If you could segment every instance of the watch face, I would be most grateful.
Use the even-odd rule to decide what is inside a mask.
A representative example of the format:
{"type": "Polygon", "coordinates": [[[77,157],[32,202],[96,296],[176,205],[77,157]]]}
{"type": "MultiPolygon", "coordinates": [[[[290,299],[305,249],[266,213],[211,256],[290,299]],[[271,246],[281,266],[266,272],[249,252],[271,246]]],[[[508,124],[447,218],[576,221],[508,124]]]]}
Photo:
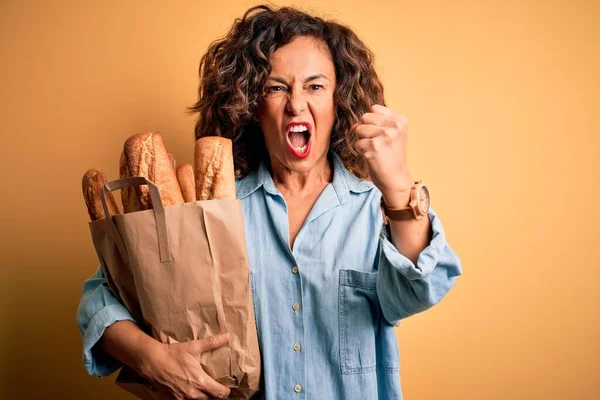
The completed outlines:
{"type": "Polygon", "coordinates": [[[430,203],[430,199],[428,190],[426,186],[422,186],[419,191],[418,196],[418,201],[419,209],[425,214],[429,211],[430,203]]]}

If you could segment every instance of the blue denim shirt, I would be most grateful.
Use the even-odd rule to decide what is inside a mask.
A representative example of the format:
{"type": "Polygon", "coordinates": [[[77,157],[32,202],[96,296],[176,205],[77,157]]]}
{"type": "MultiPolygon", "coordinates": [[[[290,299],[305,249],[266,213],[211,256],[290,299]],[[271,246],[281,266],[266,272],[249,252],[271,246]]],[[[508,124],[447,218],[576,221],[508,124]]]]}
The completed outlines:
{"type": "MultiPolygon", "coordinates": [[[[417,265],[398,252],[389,239],[380,208],[381,193],[372,183],[361,180],[345,169],[339,157],[333,154],[333,182],[322,192],[296,237],[293,250],[289,246],[287,206],[264,165],[237,182],[237,196],[242,202],[258,336],[263,364],[262,391],[255,398],[272,400],[289,399],[357,399],[402,399],[399,354],[394,328],[404,318],[427,309],[439,302],[451,288],[462,271],[459,259],[447,244],[440,220],[432,209],[429,213],[433,234],[430,244],[419,255],[417,265]]],[[[119,363],[94,346],[108,326],[117,320],[134,319],[108,288],[102,273],[100,269],[84,285],[77,318],[83,338],[84,365],[90,375],[106,376],[119,367],[119,363]]]]}

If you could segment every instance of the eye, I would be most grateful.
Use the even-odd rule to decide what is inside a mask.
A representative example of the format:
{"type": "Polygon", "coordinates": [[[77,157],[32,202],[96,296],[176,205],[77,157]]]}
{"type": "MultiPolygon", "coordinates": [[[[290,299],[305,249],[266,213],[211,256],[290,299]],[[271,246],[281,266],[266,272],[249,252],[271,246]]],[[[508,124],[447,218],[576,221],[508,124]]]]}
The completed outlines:
{"type": "Polygon", "coordinates": [[[311,91],[318,91],[323,89],[324,87],[323,85],[317,84],[311,84],[309,87],[311,91]]]}
{"type": "Polygon", "coordinates": [[[285,91],[285,87],[280,85],[275,85],[273,86],[268,86],[266,89],[267,93],[272,93],[281,92],[285,91]]]}

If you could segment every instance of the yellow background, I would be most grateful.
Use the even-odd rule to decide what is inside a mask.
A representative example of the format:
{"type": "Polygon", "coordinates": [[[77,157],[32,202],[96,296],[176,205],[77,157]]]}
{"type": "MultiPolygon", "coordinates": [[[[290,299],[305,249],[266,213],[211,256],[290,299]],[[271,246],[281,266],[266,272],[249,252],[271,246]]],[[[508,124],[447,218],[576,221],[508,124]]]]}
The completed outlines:
{"type": "MultiPolygon", "coordinates": [[[[463,262],[464,274],[446,298],[431,310],[404,320],[397,332],[401,351],[401,375],[406,399],[599,399],[599,222],[600,6],[592,1],[487,2],[337,1],[294,4],[350,25],[374,51],[389,105],[409,119],[409,159],[414,175],[428,183],[434,207],[443,220],[449,242],[463,262]]],[[[179,164],[192,161],[193,119],[184,109],[195,101],[198,60],[210,42],[222,36],[235,18],[240,16],[254,1],[5,1],[0,2],[0,169],[1,173],[0,288],[0,399],[56,398],[123,399],[131,398],[109,379],[89,378],[82,367],[81,341],[74,317],[83,281],[96,270],[97,261],[87,226],[88,217],[80,189],[80,178],[89,167],[103,168],[111,180],[117,178],[119,153],[126,137],[145,130],[161,130],[168,149],[176,154],[179,164]]]]}

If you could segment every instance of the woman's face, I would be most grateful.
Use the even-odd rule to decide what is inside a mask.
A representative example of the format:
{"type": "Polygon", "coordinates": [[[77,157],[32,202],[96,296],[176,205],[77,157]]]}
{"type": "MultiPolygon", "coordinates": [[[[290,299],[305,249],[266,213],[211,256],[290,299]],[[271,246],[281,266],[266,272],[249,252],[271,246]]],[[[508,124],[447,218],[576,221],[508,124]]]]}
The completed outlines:
{"type": "Polygon", "coordinates": [[[333,98],[336,83],[335,78],[335,68],[329,51],[325,43],[309,37],[297,37],[291,42],[275,51],[271,60],[271,72],[265,84],[265,95],[259,108],[259,121],[263,131],[272,163],[276,163],[290,170],[298,172],[307,172],[320,160],[326,157],[329,147],[331,132],[334,124],[335,114],[333,98]]]}

